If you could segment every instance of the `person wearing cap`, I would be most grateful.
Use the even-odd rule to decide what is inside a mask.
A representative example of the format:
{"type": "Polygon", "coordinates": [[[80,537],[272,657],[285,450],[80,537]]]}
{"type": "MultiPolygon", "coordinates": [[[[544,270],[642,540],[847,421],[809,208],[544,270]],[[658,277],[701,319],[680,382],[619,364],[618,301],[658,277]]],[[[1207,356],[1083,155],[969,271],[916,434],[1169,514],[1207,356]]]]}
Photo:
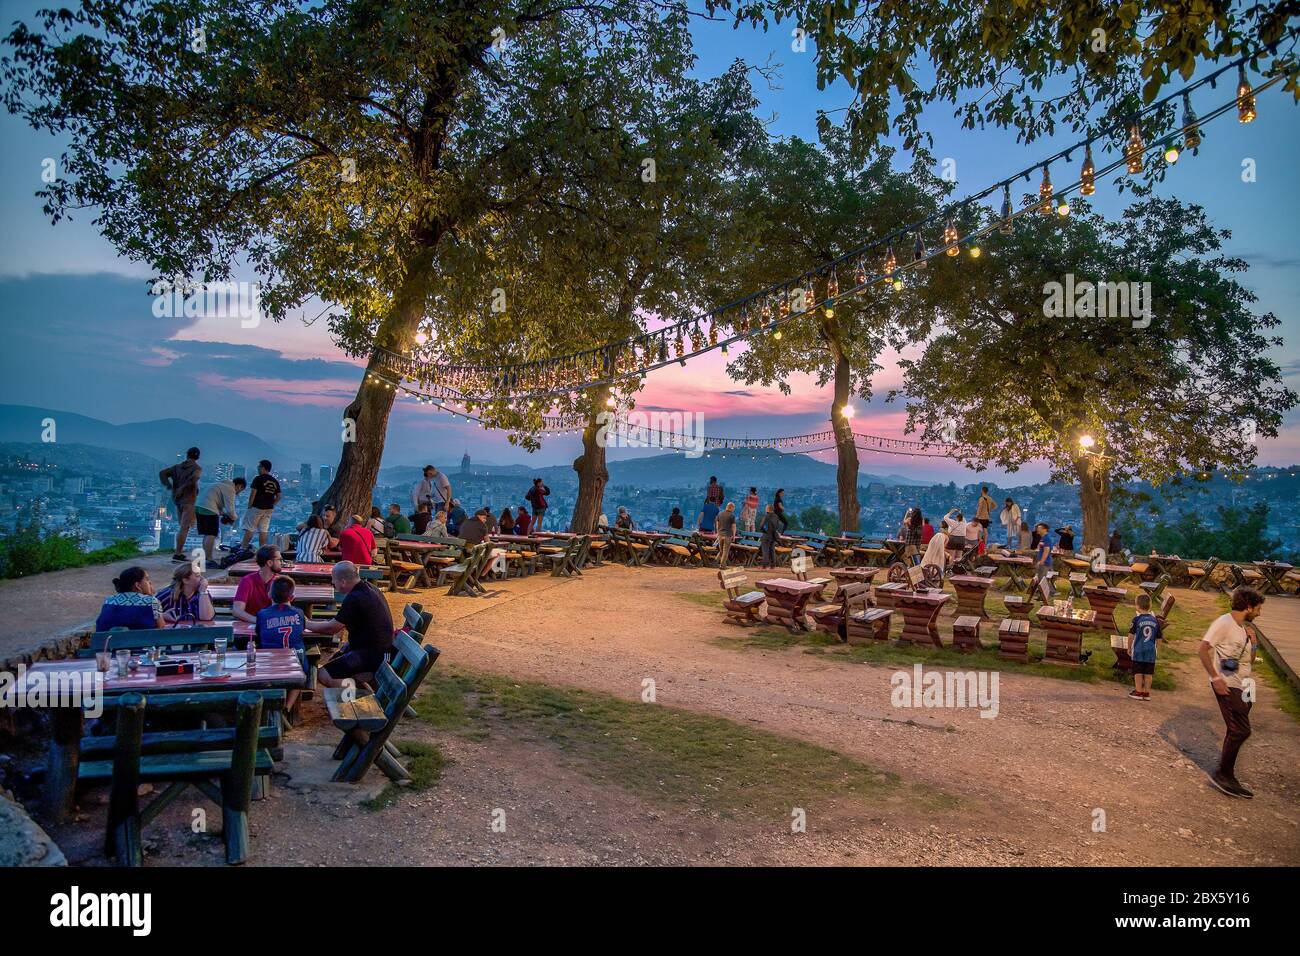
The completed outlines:
{"type": "Polygon", "coordinates": [[[459,528],[462,522],[466,521],[467,514],[458,499],[452,499],[450,510],[447,512],[446,523],[447,532],[453,535],[459,536],[459,528]]]}
{"type": "Polygon", "coordinates": [[[472,516],[466,518],[459,525],[456,536],[461,538],[471,545],[481,543],[488,535],[488,526],[486,518],[490,513],[487,509],[481,509],[472,516]]]}
{"type": "Polygon", "coordinates": [[[1057,546],[1064,552],[1075,552],[1074,541],[1075,530],[1070,523],[1054,531],[1058,536],[1058,542],[1057,546]]]}
{"type": "Polygon", "coordinates": [[[369,565],[373,563],[373,554],[376,544],[374,536],[367,526],[367,519],[353,513],[349,524],[339,536],[339,549],[342,561],[348,561],[358,565],[369,565]]]}

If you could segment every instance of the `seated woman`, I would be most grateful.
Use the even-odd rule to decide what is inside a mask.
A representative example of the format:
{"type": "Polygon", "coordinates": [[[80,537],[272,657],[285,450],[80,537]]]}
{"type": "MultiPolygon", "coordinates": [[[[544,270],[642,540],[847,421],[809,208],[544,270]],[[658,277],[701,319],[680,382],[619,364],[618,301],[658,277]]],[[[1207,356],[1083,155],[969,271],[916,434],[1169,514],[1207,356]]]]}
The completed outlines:
{"type": "Polygon", "coordinates": [[[299,564],[316,564],[323,563],[322,552],[332,545],[334,539],[331,539],[322,519],[319,515],[313,515],[308,519],[306,528],[299,536],[295,551],[295,562],[299,564]]]}
{"type": "Polygon", "coordinates": [[[515,534],[523,536],[528,535],[531,524],[531,517],[526,506],[520,505],[518,508],[515,524],[515,534]]]}
{"type": "Polygon", "coordinates": [[[140,629],[160,628],[164,626],[164,615],[145,568],[134,566],[124,570],[121,575],[113,580],[116,593],[105,600],[96,622],[96,631],[105,631],[115,628],[140,629]]]}
{"type": "Polygon", "coordinates": [[[515,522],[511,508],[507,506],[502,512],[499,519],[500,534],[514,534],[515,522]]]}
{"type": "Polygon", "coordinates": [[[615,525],[618,529],[631,530],[635,528],[634,523],[626,507],[620,506],[618,509],[615,525]]]}
{"type": "Polygon", "coordinates": [[[199,573],[192,563],[177,567],[173,575],[172,583],[157,594],[157,599],[162,607],[164,618],[167,623],[210,621],[216,617],[207,588],[208,583],[205,577],[199,573]]]}

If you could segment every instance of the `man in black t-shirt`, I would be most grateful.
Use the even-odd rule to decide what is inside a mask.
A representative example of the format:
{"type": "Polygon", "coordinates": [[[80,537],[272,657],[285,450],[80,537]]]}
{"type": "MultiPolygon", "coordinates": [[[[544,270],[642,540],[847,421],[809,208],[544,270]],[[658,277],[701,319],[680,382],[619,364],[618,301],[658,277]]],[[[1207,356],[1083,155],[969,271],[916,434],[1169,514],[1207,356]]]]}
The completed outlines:
{"type": "Polygon", "coordinates": [[[248,506],[243,519],[243,538],[240,546],[240,550],[249,548],[253,532],[258,531],[259,547],[266,546],[273,509],[280,499],[282,492],[281,486],[277,478],[271,474],[272,464],[269,460],[261,460],[258,467],[258,473],[251,482],[251,493],[248,506]]]}
{"type": "Polygon", "coordinates": [[[331,577],[335,590],[346,595],[334,619],[327,621],[308,621],[306,628],[315,633],[335,634],[346,628],[349,640],[330,661],[317,669],[318,682],[327,687],[341,686],[346,679],[366,681],[372,678],[389,654],[394,644],[394,634],[392,617],[385,597],[368,582],[361,579],[356,565],[348,561],[341,561],[333,566],[331,577]]]}

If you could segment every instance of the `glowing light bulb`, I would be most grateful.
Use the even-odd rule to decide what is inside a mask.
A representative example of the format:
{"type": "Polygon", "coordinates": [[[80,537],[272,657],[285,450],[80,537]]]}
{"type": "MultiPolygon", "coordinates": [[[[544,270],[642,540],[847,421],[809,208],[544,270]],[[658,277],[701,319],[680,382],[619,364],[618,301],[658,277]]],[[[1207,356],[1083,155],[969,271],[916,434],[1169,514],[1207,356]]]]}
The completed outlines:
{"type": "Polygon", "coordinates": [[[972,258],[978,258],[982,255],[982,250],[980,246],[976,245],[972,245],[969,249],[969,253],[972,258]]]}
{"type": "Polygon", "coordinates": [[[1080,191],[1082,195],[1087,196],[1092,195],[1095,191],[1095,167],[1091,151],[1090,144],[1086,144],[1084,159],[1080,175],[1081,187],[1080,191]]]}
{"type": "Polygon", "coordinates": [[[1129,138],[1125,150],[1128,173],[1133,174],[1142,173],[1144,167],[1143,160],[1144,145],[1138,127],[1135,123],[1130,129],[1129,138]]]}
{"type": "Polygon", "coordinates": [[[1059,216],[1064,217],[1069,216],[1071,209],[1068,203],[1063,198],[1056,207],[1056,211],[1059,216]]]}
{"type": "Polygon", "coordinates": [[[428,340],[428,336],[422,329],[416,333],[415,338],[416,343],[420,345],[426,344],[428,340]]]}
{"type": "Polygon", "coordinates": [[[1239,66],[1237,100],[1239,115],[1239,121],[1244,124],[1252,122],[1257,116],[1255,96],[1245,74],[1244,65],[1239,66]]]}
{"type": "Polygon", "coordinates": [[[953,220],[949,218],[946,224],[944,234],[944,240],[946,247],[946,254],[950,257],[958,256],[959,250],[957,246],[958,234],[953,220]]]}
{"type": "Polygon", "coordinates": [[[1094,437],[1089,434],[1083,434],[1079,439],[1079,443],[1080,447],[1086,450],[1094,447],[1096,443],[1094,437]]]}
{"type": "Polygon", "coordinates": [[[1171,145],[1164,151],[1164,158],[1167,163],[1172,164],[1176,163],[1180,154],[1178,148],[1175,146],[1171,145]]]}
{"type": "Polygon", "coordinates": [[[1044,215],[1049,215],[1052,209],[1052,199],[1054,188],[1051,181],[1049,168],[1045,166],[1043,169],[1043,175],[1039,191],[1040,201],[1039,211],[1044,215]]]}
{"type": "Polygon", "coordinates": [[[850,419],[855,415],[855,410],[852,405],[846,404],[840,410],[841,416],[846,419],[850,419]]]}

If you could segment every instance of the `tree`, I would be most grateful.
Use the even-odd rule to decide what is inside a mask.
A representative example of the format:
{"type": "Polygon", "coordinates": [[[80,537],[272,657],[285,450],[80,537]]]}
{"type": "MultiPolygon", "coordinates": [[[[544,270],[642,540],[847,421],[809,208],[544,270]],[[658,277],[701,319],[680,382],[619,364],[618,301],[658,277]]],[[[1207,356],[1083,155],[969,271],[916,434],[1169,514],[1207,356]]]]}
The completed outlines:
{"type": "MultiPolygon", "coordinates": [[[[1252,66],[1269,74],[1288,74],[1284,87],[1300,99],[1293,35],[1288,34],[1300,12],[1298,2],[1186,3],[1175,0],[1027,0],[1011,3],[972,4],[940,0],[897,2],[828,4],[815,0],[710,0],[709,9],[732,11],[736,26],[790,23],[814,43],[819,88],[843,79],[855,91],[844,122],[858,149],[865,150],[893,129],[903,136],[909,150],[925,142],[918,123],[925,106],[948,102],[967,128],[1014,126],[1027,143],[1055,132],[1060,122],[1079,132],[1104,125],[1094,113],[1112,122],[1124,119],[1192,77],[1199,65],[1213,66],[1285,40],[1284,48],[1254,56],[1252,66]]],[[[1152,117],[1144,130],[1153,138],[1174,126],[1174,110],[1165,110],[1152,117]]],[[[819,126],[824,131],[831,127],[827,112],[820,111],[819,126]]]]}
{"type": "MultiPolygon", "coordinates": [[[[751,161],[736,192],[737,215],[746,222],[749,240],[732,268],[718,279],[718,299],[734,298],[828,266],[868,240],[932,213],[949,187],[930,173],[923,156],[906,171],[892,169],[892,149],[875,149],[864,163],[851,158],[844,135],[830,133],[824,149],[796,138],[775,142],[751,161]]],[[[853,396],[871,397],[871,375],[880,368],[875,362],[886,344],[905,342],[910,321],[900,304],[904,301],[886,283],[781,327],[780,334],[749,338],[746,349],[728,365],[729,374],[750,384],[776,385],[789,395],[789,376],[798,372],[815,376],[818,387],[834,384],[828,419],[835,433],[840,526],[844,530],[856,530],[860,519],[857,492],[858,457],[850,419],[843,414],[853,396]]],[[[870,261],[841,267],[836,276],[841,291],[857,285],[856,273],[878,274],[886,252],[882,248],[870,261]]],[[[808,303],[824,300],[827,287],[818,281],[810,297],[803,288],[784,290],[808,303]]],[[[895,253],[899,264],[911,257],[910,240],[903,239],[895,253]]],[[[764,321],[755,307],[753,321],[764,321]]],[[[779,306],[768,306],[774,316],[779,306]]]]}
{"type": "Polygon", "coordinates": [[[839,533],[839,518],[828,510],[819,506],[812,506],[799,513],[798,517],[799,527],[806,530],[833,535],[839,533]]]}
{"type": "Polygon", "coordinates": [[[1152,197],[1129,207],[1119,221],[1109,223],[1080,204],[1068,218],[1034,215],[1019,218],[1012,235],[991,234],[980,257],[941,257],[917,292],[917,310],[936,326],[919,358],[902,360],[909,429],[919,428],[927,440],[955,440],[964,464],[978,470],[994,464],[1012,472],[1030,460],[1048,461],[1054,481],[1078,481],[1086,548],[1106,547],[1112,484],[1141,478],[1158,486],[1186,474],[1226,469],[1241,474],[1255,458],[1257,437],[1275,436],[1284,412],[1297,404],[1297,394],[1281,385],[1279,368],[1265,353],[1280,341],[1263,333],[1280,322],[1273,314],[1254,315],[1250,307],[1257,298],[1234,278],[1248,264],[1218,253],[1226,233],[1213,230],[1200,207],[1152,197]]]}
{"type": "Polygon", "coordinates": [[[547,414],[581,418],[584,449],[573,465],[580,481],[571,528],[585,533],[595,529],[608,476],[600,413],[632,408],[641,377],[617,375],[623,355],[611,354],[617,343],[645,331],[647,314],[665,323],[699,315],[707,305],[703,290],[712,276],[726,267],[739,241],[729,220],[731,170],[765,135],[753,112],[755,101],[742,63],[715,80],[699,81],[685,75],[695,64],[683,18],[679,18],[680,33],[663,30],[654,43],[629,44],[623,58],[628,72],[646,79],[633,85],[621,77],[591,77],[601,89],[585,120],[596,133],[562,188],[527,212],[462,233],[447,249],[460,258],[441,294],[436,323],[450,332],[413,351],[423,361],[465,363],[506,374],[508,365],[584,352],[584,372],[592,365],[618,381],[539,400],[496,399],[478,407],[490,427],[512,430],[511,440],[533,450],[547,414]],[[503,315],[485,319],[485,290],[496,286],[509,304],[503,315]]]}
{"type": "MultiPolygon", "coordinates": [[[[412,0],[396,6],[374,0],[337,0],[306,6],[281,0],[199,0],[138,4],[120,0],[82,0],[74,9],[44,11],[36,30],[20,24],[9,34],[3,68],[6,106],[36,127],[68,139],[58,179],[41,191],[51,220],[94,207],[97,224],[123,255],[149,265],[160,278],[204,282],[230,280],[245,262],[260,277],[262,312],[278,322],[312,297],[337,307],[328,324],[340,347],[377,369],[374,346],[405,352],[436,299],[441,281],[439,255],[448,238],[493,218],[503,221],[560,190],[572,170],[567,160],[594,132],[584,121],[602,87],[582,80],[600,75],[636,85],[622,60],[629,36],[642,41],[662,25],[628,0],[491,0],[412,0]]],[[[334,482],[322,496],[346,514],[368,508],[395,393],[377,376],[366,375],[343,415],[349,424],[334,482]]]]}

